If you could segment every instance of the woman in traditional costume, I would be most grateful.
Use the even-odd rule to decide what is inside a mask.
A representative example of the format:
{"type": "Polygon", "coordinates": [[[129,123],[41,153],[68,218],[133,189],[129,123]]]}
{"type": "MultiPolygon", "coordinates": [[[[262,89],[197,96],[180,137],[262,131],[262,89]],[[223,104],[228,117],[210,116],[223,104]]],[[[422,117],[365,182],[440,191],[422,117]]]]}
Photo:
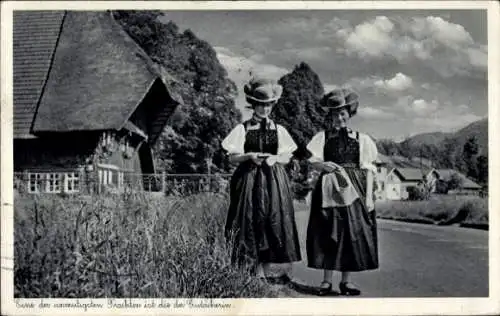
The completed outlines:
{"type": "Polygon", "coordinates": [[[260,265],[267,280],[277,283],[286,283],[290,281],[287,272],[290,267],[290,263],[301,260],[300,249],[295,221],[292,193],[289,180],[283,165],[288,163],[297,146],[285,128],[269,119],[269,114],[282,93],[282,87],[277,83],[263,79],[252,79],[244,88],[246,100],[254,115],[248,120],[237,125],[222,142],[222,146],[228,153],[231,161],[239,164],[231,179],[230,186],[230,204],[225,229],[226,237],[232,241],[232,262],[239,265],[243,264],[260,265]],[[270,263],[287,264],[287,269],[282,269],[283,274],[271,276],[270,263]]]}
{"type": "Polygon", "coordinates": [[[373,140],[367,135],[348,128],[349,119],[356,114],[359,103],[357,94],[349,89],[336,89],[322,97],[321,106],[327,111],[326,122],[326,129],[316,134],[306,147],[312,155],[310,159],[314,166],[320,170],[321,174],[312,193],[310,215],[307,232],[307,255],[309,267],[324,270],[323,280],[319,288],[319,295],[325,295],[332,291],[332,276],[334,270],[342,273],[339,289],[342,295],[358,295],[362,292],[350,282],[350,272],[376,269],[379,265],[378,260],[376,217],[374,209],[374,198],[373,194],[375,167],[373,163],[377,158],[377,149],[373,140]]]}

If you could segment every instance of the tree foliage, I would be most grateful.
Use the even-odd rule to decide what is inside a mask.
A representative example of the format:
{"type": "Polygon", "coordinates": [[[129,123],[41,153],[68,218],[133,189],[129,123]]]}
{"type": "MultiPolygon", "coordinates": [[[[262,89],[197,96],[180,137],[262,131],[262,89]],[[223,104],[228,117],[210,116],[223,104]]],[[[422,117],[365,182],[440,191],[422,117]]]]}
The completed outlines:
{"type": "Polygon", "coordinates": [[[476,179],[478,174],[477,169],[477,155],[479,152],[479,147],[475,136],[470,136],[467,140],[463,147],[463,159],[466,166],[466,171],[467,176],[476,179]]]}
{"type": "Polygon", "coordinates": [[[294,68],[292,72],[283,76],[279,81],[283,88],[283,94],[273,111],[272,116],[275,122],[284,126],[289,132],[299,148],[296,153],[297,158],[303,158],[308,155],[305,147],[310,140],[323,126],[323,116],[319,109],[318,105],[323,93],[323,87],[318,75],[312,70],[308,64],[302,62],[294,68]]]}
{"type": "Polygon", "coordinates": [[[447,182],[448,188],[446,189],[451,190],[460,190],[463,186],[463,180],[458,174],[454,173],[455,174],[452,174],[450,178],[447,182]]]}
{"type": "Polygon", "coordinates": [[[168,124],[156,145],[155,150],[159,167],[168,172],[186,173],[207,172],[209,160],[213,172],[228,171],[230,166],[225,155],[220,149],[220,143],[235,124],[241,120],[241,112],[234,106],[235,85],[227,76],[227,72],[217,59],[216,52],[208,43],[197,38],[193,32],[189,30],[181,32],[176,24],[172,22],[166,22],[169,18],[161,11],[115,11],[114,16],[128,34],[142,47],[152,60],[165,68],[183,86],[180,92],[185,105],[179,107],[170,119],[168,124]]]}
{"type": "Polygon", "coordinates": [[[477,159],[477,163],[478,181],[479,183],[487,185],[488,183],[488,157],[484,155],[480,155],[477,159]]]}

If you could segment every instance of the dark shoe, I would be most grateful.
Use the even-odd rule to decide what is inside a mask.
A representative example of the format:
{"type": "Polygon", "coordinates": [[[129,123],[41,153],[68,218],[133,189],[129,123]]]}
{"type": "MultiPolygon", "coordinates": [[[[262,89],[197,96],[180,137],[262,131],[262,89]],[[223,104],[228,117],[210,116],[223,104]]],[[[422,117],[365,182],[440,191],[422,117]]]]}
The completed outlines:
{"type": "Polygon", "coordinates": [[[320,284],[320,286],[318,290],[318,295],[321,296],[325,296],[331,293],[332,291],[332,284],[330,282],[324,281],[320,284]],[[327,287],[323,287],[322,285],[327,285],[327,287]]]}
{"type": "Polygon", "coordinates": [[[361,292],[358,288],[354,287],[351,283],[346,282],[343,282],[339,283],[339,288],[341,295],[350,296],[357,296],[361,294],[361,292]]]}
{"type": "Polygon", "coordinates": [[[289,276],[285,274],[278,277],[266,277],[267,282],[273,284],[284,285],[288,284],[291,280],[289,276]]]}

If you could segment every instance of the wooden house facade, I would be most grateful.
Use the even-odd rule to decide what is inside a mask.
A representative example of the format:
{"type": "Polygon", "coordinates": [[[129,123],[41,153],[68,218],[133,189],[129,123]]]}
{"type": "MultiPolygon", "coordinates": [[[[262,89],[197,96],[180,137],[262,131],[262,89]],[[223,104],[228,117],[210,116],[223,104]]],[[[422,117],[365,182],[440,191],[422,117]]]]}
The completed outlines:
{"type": "Polygon", "coordinates": [[[14,170],[16,174],[16,184],[33,193],[43,192],[52,193],[97,190],[105,188],[121,190],[127,185],[142,186],[142,174],[156,173],[152,149],[174,109],[183,102],[177,90],[177,84],[162,68],[155,64],[113,18],[111,12],[71,11],[15,11],[14,16],[13,38],[14,76],[14,170]]]}

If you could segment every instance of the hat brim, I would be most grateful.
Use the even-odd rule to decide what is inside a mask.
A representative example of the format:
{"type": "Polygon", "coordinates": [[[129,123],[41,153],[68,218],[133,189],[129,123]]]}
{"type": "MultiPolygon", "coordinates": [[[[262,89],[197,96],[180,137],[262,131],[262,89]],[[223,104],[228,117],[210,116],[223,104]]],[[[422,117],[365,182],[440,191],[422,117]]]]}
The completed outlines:
{"type": "MultiPolygon", "coordinates": [[[[274,99],[270,101],[257,101],[255,102],[259,102],[259,103],[267,105],[267,103],[273,103],[277,101],[278,101],[279,97],[278,99],[274,99]]],[[[246,101],[250,104],[248,105],[246,105],[245,108],[252,109],[256,106],[254,105],[252,105],[248,100],[246,101]]],[[[268,105],[271,106],[271,104],[268,105]]]]}
{"type": "Polygon", "coordinates": [[[351,116],[355,114],[356,114],[359,103],[358,101],[352,101],[354,102],[344,104],[337,106],[321,106],[321,108],[325,111],[332,111],[337,110],[337,111],[342,109],[345,108],[347,109],[351,116]]]}
{"type": "Polygon", "coordinates": [[[259,99],[252,96],[248,94],[245,94],[247,100],[249,100],[261,103],[270,103],[279,100],[281,96],[281,94],[278,95],[273,97],[273,98],[262,100],[264,99],[259,99]]]}

